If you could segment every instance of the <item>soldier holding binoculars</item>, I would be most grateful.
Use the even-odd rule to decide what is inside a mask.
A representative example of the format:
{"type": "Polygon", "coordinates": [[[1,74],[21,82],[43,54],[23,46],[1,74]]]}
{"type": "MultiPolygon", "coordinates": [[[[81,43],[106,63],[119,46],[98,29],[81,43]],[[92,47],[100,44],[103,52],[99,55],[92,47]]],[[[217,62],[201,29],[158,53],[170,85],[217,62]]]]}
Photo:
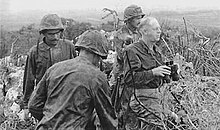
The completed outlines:
{"type": "Polygon", "coordinates": [[[139,26],[139,30],[142,36],[141,40],[136,43],[129,45],[126,49],[123,56],[124,62],[124,80],[127,89],[133,88],[135,89],[131,89],[130,94],[126,93],[126,94],[129,99],[125,100],[128,103],[124,102],[121,104],[128,104],[128,110],[132,111],[132,112],[136,113],[136,117],[131,118],[130,122],[126,122],[125,128],[139,129],[143,128],[149,130],[150,129],[162,130],[164,126],[161,118],[161,114],[167,114],[176,119],[178,119],[177,115],[169,110],[165,111],[160,103],[161,101],[159,94],[159,89],[166,81],[166,83],[170,82],[170,79],[178,80],[178,74],[176,73],[177,67],[176,65],[173,65],[173,62],[167,62],[166,64],[160,50],[156,44],[157,41],[159,41],[161,33],[160,25],[156,19],[152,17],[147,17],[142,19],[139,26]],[[145,123],[144,121],[139,119],[144,119],[145,123]]]}

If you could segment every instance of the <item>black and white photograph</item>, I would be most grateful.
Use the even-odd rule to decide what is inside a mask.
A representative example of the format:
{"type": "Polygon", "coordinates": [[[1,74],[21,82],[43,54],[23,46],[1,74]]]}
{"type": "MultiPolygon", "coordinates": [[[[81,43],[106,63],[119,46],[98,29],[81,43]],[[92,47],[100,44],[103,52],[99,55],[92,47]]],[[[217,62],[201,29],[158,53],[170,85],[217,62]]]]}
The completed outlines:
{"type": "Polygon", "coordinates": [[[220,130],[220,0],[0,0],[0,130],[220,130]]]}

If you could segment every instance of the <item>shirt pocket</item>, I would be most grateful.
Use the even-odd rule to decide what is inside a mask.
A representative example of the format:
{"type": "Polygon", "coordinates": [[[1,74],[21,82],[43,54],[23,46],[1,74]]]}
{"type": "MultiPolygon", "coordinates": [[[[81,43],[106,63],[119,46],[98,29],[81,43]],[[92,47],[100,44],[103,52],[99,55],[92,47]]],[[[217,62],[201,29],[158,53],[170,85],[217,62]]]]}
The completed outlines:
{"type": "Polygon", "coordinates": [[[46,71],[46,69],[50,67],[50,61],[49,54],[46,52],[41,52],[43,53],[39,53],[36,60],[36,68],[37,66],[36,71],[37,74],[41,72],[39,71],[46,71]]]}

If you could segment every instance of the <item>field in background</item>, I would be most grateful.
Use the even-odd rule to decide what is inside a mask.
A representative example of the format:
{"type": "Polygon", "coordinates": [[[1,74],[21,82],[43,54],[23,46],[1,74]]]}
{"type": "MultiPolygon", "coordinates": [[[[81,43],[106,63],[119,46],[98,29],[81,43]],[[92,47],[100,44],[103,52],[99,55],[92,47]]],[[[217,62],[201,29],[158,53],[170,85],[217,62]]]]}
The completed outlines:
{"type": "MultiPolygon", "coordinates": [[[[81,11],[77,10],[79,11],[58,11],[50,12],[38,11],[22,12],[11,14],[2,14],[0,22],[1,25],[3,25],[3,28],[7,28],[9,30],[17,30],[21,28],[23,26],[28,25],[33,23],[37,25],[40,23],[40,20],[45,14],[50,13],[56,13],[60,16],[66,18],[70,18],[76,21],[85,22],[89,22],[92,24],[97,25],[109,21],[107,20],[112,20],[110,16],[108,19],[102,20],[101,17],[106,14],[101,10],[93,10],[81,11]]],[[[197,11],[184,11],[180,12],[170,11],[143,11],[148,15],[150,15],[156,17],[160,20],[168,19],[176,24],[182,24],[182,17],[184,17],[189,20],[194,24],[197,26],[203,27],[207,27],[216,28],[220,29],[220,10],[201,10],[197,11]]],[[[121,19],[123,18],[123,14],[122,12],[118,12],[121,19]]]]}

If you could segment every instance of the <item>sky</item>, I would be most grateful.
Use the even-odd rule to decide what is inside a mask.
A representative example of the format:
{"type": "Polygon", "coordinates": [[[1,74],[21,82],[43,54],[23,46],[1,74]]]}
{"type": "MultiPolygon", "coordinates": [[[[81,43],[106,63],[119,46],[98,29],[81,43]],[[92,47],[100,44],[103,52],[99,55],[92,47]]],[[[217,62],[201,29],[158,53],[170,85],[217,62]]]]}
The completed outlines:
{"type": "Polygon", "coordinates": [[[48,11],[57,10],[69,10],[80,9],[84,10],[91,9],[99,9],[108,8],[116,10],[122,10],[126,7],[132,4],[135,4],[140,6],[144,9],[158,9],[171,10],[192,9],[220,9],[220,1],[218,0],[0,0],[0,11],[8,11],[11,13],[22,11],[33,10],[44,10],[48,11]]]}

